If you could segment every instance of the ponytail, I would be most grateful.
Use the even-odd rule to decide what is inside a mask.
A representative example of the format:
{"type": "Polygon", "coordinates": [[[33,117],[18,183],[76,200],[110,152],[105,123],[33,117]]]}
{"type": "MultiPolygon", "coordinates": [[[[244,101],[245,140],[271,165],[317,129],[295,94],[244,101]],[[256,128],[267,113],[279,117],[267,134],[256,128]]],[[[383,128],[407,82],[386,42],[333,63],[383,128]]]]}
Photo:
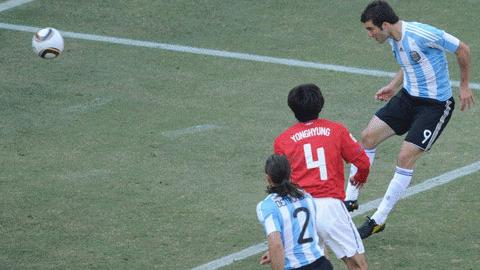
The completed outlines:
{"type": "Polygon", "coordinates": [[[271,155],[267,160],[265,166],[265,173],[269,176],[273,183],[273,185],[269,186],[266,191],[268,193],[277,193],[281,197],[290,196],[294,198],[300,198],[304,197],[304,193],[300,190],[298,186],[290,181],[290,177],[291,171],[289,163],[287,159],[284,155],[271,155]]]}
{"type": "Polygon", "coordinates": [[[277,185],[271,186],[267,187],[267,188],[266,192],[270,194],[271,193],[275,193],[279,195],[277,196],[284,197],[289,196],[291,197],[300,199],[304,197],[304,194],[296,184],[289,181],[285,181],[277,185]]]}

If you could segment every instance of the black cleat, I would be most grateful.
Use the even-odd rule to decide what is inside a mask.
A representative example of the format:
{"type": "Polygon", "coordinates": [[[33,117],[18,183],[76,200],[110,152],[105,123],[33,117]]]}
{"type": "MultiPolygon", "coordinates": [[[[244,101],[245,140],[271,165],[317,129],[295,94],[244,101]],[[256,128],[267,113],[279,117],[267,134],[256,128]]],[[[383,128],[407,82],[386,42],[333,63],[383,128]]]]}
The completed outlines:
{"type": "Polygon", "coordinates": [[[349,212],[353,212],[353,211],[358,209],[359,208],[359,204],[358,204],[357,200],[346,200],[348,201],[344,201],[344,203],[346,207],[349,212]]]}
{"type": "Polygon", "coordinates": [[[387,224],[377,224],[374,220],[367,216],[367,220],[358,228],[358,231],[360,235],[361,239],[365,239],[372,235],[373,234],[378,233],[384,230],[386,225],[387,224]]]}

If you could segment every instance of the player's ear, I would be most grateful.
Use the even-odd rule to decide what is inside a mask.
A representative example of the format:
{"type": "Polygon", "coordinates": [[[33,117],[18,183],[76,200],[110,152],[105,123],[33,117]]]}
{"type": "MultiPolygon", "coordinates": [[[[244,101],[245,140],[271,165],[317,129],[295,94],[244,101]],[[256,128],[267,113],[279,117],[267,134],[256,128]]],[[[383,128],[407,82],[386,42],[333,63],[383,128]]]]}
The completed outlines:
{"type": "Polygon", "coordinates": [[[383,22],[381,25],[380,30],[383,31],[385,29],[389,29],[390,24],[387,22],[383,22]]]}
{"type": "Polygon", "coordinates": [[[266,181],[268,185],[269,186],[273,186],[273,182],[271,178],[267,173],[265,176],[266,181]]]}

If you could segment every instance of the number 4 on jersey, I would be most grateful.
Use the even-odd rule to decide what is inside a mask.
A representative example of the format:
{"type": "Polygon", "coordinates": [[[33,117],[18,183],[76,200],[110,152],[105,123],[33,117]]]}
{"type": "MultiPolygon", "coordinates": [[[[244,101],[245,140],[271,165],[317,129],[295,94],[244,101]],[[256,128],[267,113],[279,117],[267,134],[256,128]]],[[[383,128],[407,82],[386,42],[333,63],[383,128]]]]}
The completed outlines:
{"type": "Polygon", "coordinates": [[[322,147],[316,149],[318,160],[314,161],[311,146],[311,144],[304,144],[303,149],[304,147],[304,151],[306,163],[308,169],[317,168],[319,168],[320,174],[320,180],[324,181],[328,180],[326,161],[324,148],[322,147]]]}

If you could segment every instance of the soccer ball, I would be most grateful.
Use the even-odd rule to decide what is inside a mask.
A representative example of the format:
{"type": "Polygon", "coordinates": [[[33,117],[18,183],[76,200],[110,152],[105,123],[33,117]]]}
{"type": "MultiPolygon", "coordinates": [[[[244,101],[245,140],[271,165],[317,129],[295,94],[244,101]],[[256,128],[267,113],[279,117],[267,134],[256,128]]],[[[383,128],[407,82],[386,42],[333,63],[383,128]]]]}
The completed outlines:
{"type": "Polygon", "coordinates": [[[39,56],[45,59],[54,59],[63,52],[64,48],[64,41],[62,36],[58,30],[49,27],[47,28],[41,29],[35,33],[32,39],[32,47],[35,53],[39,56]]]}

